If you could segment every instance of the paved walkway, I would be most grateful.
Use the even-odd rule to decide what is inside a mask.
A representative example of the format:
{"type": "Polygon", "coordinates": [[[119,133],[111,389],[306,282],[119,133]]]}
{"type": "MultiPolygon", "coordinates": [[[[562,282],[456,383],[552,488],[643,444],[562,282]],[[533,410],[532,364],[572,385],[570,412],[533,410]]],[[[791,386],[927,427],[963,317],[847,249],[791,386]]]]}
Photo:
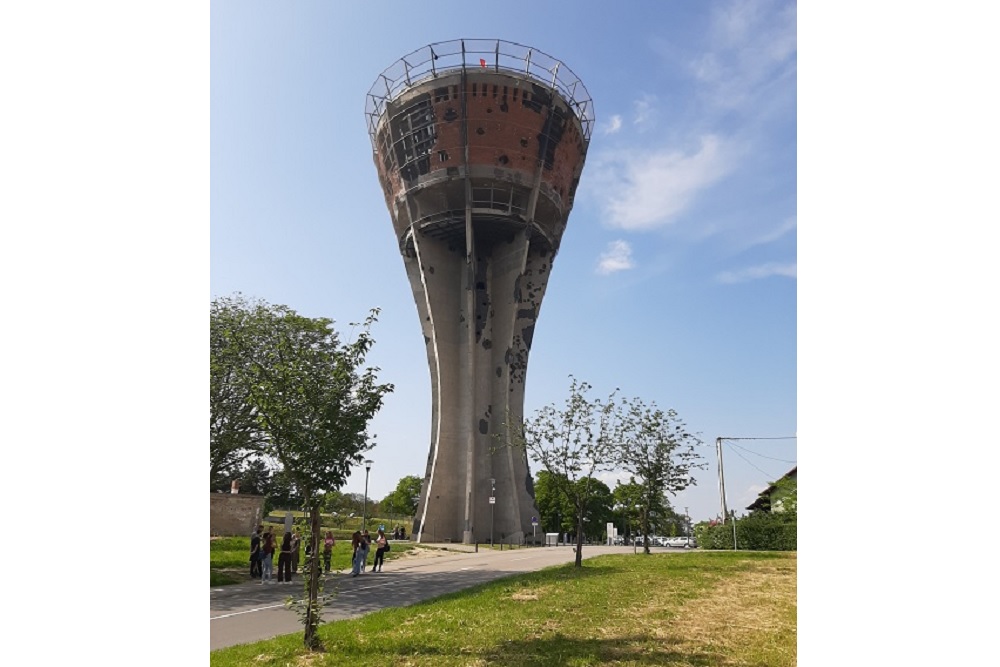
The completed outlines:
{"type": "MultiPolygon", "coordinates": [[[[382,572],[351,577],[349,569],[332,573],[325,578],[325,590],[336,595],[324,608],[323,619],[329,621],[357,617],[383,608],[404,606],[514,574],[571,562],[576,558],[572,546],[538,547],[499,550],[481,546],[477,554],[475,545],[453,544],[420,545],[406,554],[386,562],[382,572]]],[[[302,594],[302,578],[296,574],[292,586],[270,585],[262,586],[255,581],[212,589],[210,597],[211,650],[301,631],[301,624],[295,613],[284,606],[285,597],[302,594]]],[[[584,546],[583,558],[610,553],[632,554],[632,547],[612,546],[584,546]]]]}

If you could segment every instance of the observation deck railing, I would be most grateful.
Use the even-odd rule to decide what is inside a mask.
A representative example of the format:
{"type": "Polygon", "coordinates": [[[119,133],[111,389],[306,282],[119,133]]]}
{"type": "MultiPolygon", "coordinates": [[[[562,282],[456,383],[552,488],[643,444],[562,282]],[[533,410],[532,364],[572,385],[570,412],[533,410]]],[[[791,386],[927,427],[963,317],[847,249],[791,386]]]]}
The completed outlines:
{"type": "Polygon", "coordinates": [[[558,93],[567,103],[581,123],[584,141],[589,142],[595,120],[592,101],[584,85],[574,73],[560,61],[534,48],[503,40],[461,39],[430,44],[407,54],[381,73],[367,94],[366,113],[369,135],[375,152],[377,127],[388,103],[413,86],[438,77],[466,69],[511,73],[527,77],[539,84],[558,93]]]}

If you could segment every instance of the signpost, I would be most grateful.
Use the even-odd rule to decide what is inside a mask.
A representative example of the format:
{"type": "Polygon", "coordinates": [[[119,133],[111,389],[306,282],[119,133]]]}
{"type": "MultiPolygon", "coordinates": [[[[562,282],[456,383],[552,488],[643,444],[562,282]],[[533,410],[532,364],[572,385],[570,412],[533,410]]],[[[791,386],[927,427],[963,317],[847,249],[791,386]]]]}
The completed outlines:
{"type": "Polygon", "coordinates": [[[535,540],[535,537],[536,529],[538,525],[538,521],[537,517],[533,516],[531,518],[531,522],[533,529],[533,544],[535,540]]]}

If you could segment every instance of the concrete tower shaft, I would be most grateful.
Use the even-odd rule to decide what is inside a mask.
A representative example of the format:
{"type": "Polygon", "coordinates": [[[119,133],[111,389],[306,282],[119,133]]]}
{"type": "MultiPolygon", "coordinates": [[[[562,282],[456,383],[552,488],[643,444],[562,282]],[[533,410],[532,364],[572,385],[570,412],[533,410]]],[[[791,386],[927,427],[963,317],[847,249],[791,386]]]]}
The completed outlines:
{"type": "Polygon", "coordinates": [[[517,540],[532,531],[531,517],[538,514],[525,452],[509,446],[505,423],[523,418],[524,384],[535,322],[581,174],[593,124],[592,104],[583,85],[562,63],[534,49],[498,40],[460,40],[433,44],[404,57],[378,77],[368,96],[366,111],[377,170],[423,327],[432,384],[432,428],[430,449],[414,532],[418,541],[466,541],[517,540]],[[495,483],[495,504],[488,503],[495,483]]]}

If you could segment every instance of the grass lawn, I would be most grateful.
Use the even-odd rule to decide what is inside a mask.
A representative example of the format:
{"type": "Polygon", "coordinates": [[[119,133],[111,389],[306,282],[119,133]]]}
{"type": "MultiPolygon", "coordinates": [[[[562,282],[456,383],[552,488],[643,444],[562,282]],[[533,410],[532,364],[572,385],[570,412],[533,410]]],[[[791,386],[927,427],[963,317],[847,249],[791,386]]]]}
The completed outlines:
{"type": "Polygon", "coordinates": [[[327,652],[310,654],[302,649],[302,633],[211,652],[211,664],[217,667],[288,665],[304,666],[365,664],[403,666],[471,665],[545,666],[552,665],[637,665],[793,667],[796,663],[796,553],[780,552],[693,552],[681,554],[609,555],[585,560],[582,569],[567,565],[504,579],[405,608],[383,610],[361,618],[324,624],[319,631],[327,652]]]}

